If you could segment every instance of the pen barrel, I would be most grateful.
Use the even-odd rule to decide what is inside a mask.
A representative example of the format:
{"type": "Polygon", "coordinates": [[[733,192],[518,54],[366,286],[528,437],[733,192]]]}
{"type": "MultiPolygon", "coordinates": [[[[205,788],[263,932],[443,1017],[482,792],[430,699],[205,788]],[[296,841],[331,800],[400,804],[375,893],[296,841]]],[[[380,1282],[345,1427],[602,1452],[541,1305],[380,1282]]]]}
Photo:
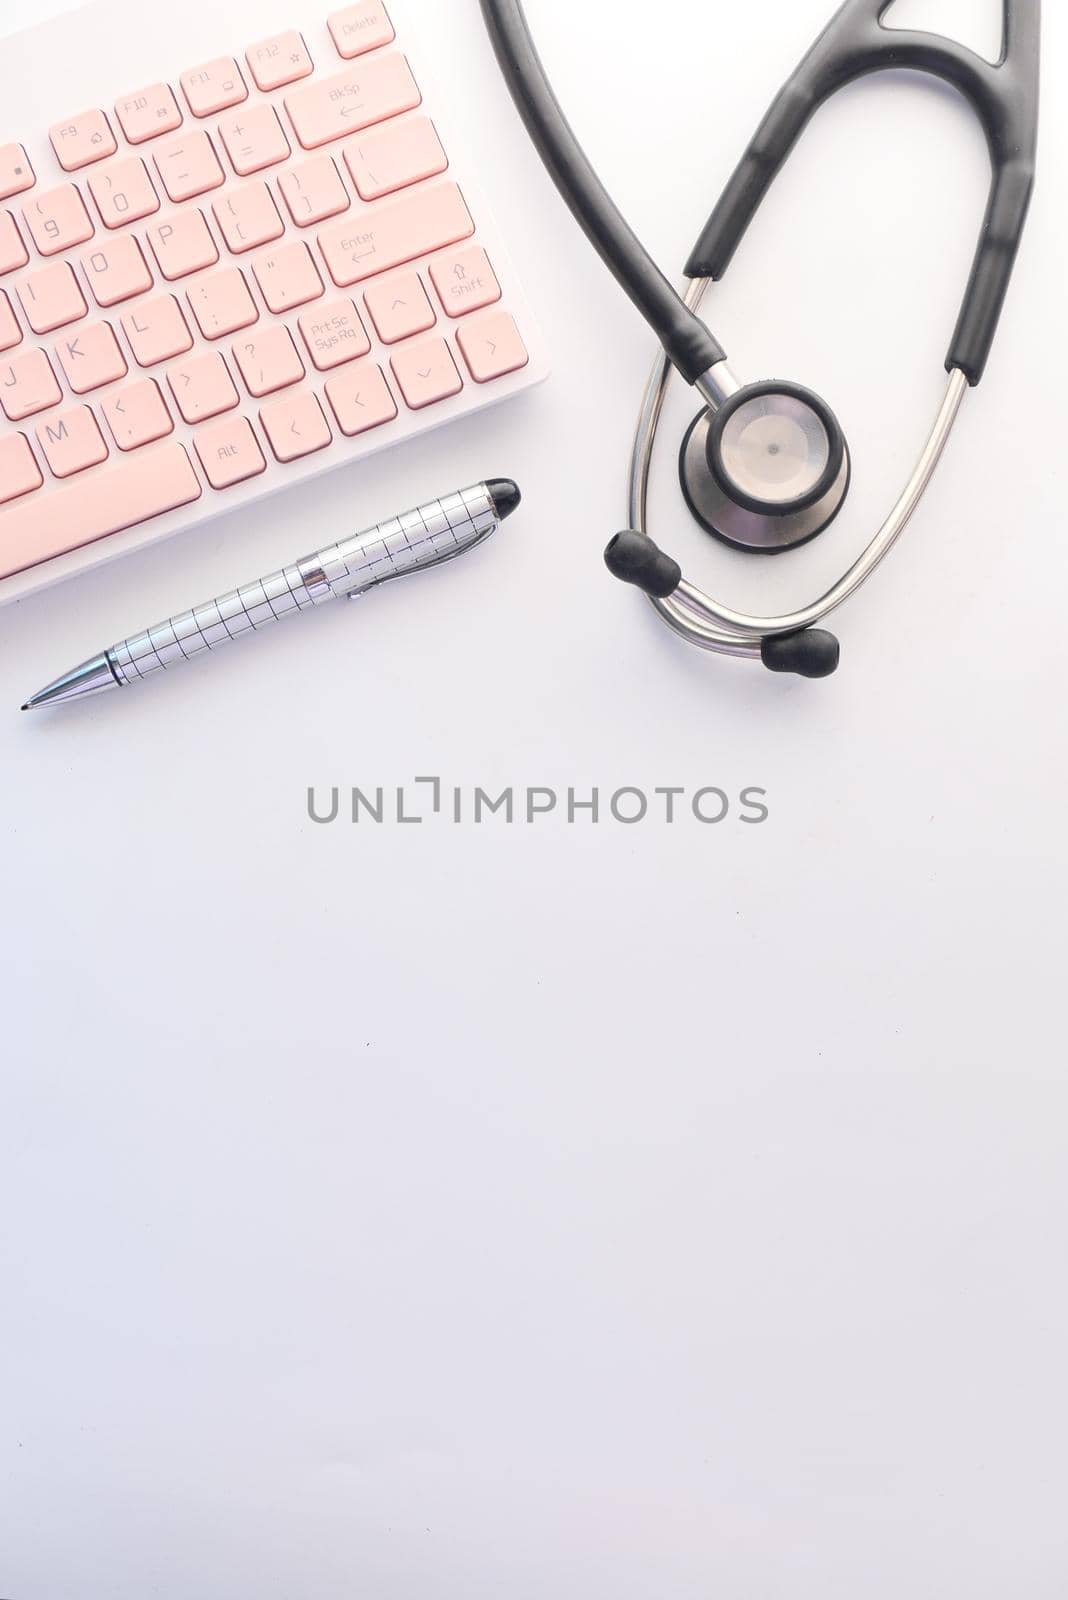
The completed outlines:
{"type": "Polygon", "coordinates": [[[111,647],[106,656],[122,686],[163,670],[326,601],[360,593],[390,579],[433,566],[471,549],[493,532],[498,522],[496,508],[487,486],[479,485],[414,509],[227,594],[171,618],[111,647]]]}

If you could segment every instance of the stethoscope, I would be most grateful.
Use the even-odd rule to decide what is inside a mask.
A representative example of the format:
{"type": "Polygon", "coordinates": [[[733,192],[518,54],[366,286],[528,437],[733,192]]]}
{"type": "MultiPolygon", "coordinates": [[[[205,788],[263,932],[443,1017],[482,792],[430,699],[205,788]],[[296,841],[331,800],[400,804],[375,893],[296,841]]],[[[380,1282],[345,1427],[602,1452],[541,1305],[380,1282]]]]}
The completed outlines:
{"type": "Polygon", "coordinates": [[[1041,0],[1004,0],[1004,49],[997,66],[951,40],[929,33],[887,28],[882,20],[893,0],[846,0],[774,102],[716,206],[686,266],[683,297],[664,277],[611,201],[564,117],[533,44],[520,0],[480,0],[499,62],[530,136],[576,220],[659,339],[662,347],[645,392],[630,465],[629,528],[611,540],[604,557],[614,576],[645,591],[663,620],[683,638],[711,652],[760,661],[769,669],[818,679],[836,671],[839,641],[815,625],[851,597],[879,566],[907,526],[939,464],[968,387],[982,378],[1014,267],[1033,188],[1037,148],[1041,0]],[[722,348],[698,315],[710,283],[721,279],[770,186],[814,112],[840,87],[868,73],[904,67],[936,75],[957,88],[970,102],[986,133],[993,171],[992,188],[977,251],[946,365],[949,376],[945,395],[914,472],[874,539],[835,585],[810,605],[785,615],[763,617],[732,610],[683,579],[681,568],[649,538],[647,504],[652,455],[673,367],[707,402],[685,436],[680,455],[680,479],[689,510],[704,529],[735,549],[767,554],[796,549],[826,529],[842,509],[850,483],[850,453],[838,420],[818,395],[801,386],[777,381],[743,385],[731,370],[722,348]]]}

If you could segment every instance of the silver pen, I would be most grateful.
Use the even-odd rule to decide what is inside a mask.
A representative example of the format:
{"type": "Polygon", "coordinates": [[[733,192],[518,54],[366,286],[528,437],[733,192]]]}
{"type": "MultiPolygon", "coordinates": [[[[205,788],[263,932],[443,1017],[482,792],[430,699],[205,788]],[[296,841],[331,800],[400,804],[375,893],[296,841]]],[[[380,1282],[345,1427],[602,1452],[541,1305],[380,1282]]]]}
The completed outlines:
{"type": "Polygon", "coordinates": [[[22,706],[23,711],[79,699],[131,684],[265,626],[335,598],[355,598],[383,582],[441,564],[467,552],[486,540],[520,503],[520,490],[510,479],[493,479],[431,502],[316,553],[270,575],[159,624],[96,655],[42,689],[22,706]]]}

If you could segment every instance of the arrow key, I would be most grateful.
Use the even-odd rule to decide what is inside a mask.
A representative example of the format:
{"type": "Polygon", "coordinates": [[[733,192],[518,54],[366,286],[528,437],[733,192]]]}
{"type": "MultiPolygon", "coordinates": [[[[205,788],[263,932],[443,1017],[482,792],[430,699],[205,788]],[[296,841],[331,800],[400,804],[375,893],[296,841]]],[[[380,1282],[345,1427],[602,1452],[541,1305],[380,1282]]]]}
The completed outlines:
{"type": "Polygon", "coordinates": [[[460,348],[472,377],[479,383],[487,383],[524,367],[529,363],[529,355],[512,316],[504,311],[495,311],[472,317],[460,326],[457,337],[460,348]]]}
{"type": "Polygon", "coordinates": [[[326,393],[339,427],[346,436],[351,437],[393,420],[399,415],[397,406],[381,368],[372,361],[361,361],[346,368],[327,382],[326,393]]]}
{"type": "Polygon", "coordinates": [[[379,281],[365,291],[364,299],[378,335],[383,343],[390,344],[426,331],[435,325],[436,316],[417,271],[410,270],[379,281]]]}
{"type": "Polygon", "coordinates": [[[459,393],[464,385],[447,343],[440,336],[415,340],[397,348],[391,359],[392,369],[405,401],[411,410],[421,409],[459,393]]]}
{"type": "Polygon", "coordinates": [[[260,419],[274,454],[279,462],[287,463],[324,449],[332,443],[332,435],[321,405],[316,395],[310,391],[302,391],[273,402],[261,409],[260,419]]]}

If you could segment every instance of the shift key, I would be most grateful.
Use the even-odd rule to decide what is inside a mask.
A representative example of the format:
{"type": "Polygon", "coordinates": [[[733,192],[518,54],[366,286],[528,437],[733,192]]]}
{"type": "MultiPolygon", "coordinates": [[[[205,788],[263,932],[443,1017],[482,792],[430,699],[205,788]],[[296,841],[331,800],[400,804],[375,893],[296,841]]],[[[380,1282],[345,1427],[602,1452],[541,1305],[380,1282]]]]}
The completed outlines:
{"type": "Polygon", "coordinates": [[[333,282],[341,289],[472,236],[474,224],[458,186],[450,181],[416,190],[400,200],[373,204],[352,213],[349,218],[319,232],[319,245],[333,282]]]}
{"type": "Polygon", "coordinates": [[[405,56],[393,51],[358,59],[343,72],[308,85],[295,88],[285,96],[285,106],[300,144],[307,150],[312,150],[418,106],[423,99],[405,56]]]}

